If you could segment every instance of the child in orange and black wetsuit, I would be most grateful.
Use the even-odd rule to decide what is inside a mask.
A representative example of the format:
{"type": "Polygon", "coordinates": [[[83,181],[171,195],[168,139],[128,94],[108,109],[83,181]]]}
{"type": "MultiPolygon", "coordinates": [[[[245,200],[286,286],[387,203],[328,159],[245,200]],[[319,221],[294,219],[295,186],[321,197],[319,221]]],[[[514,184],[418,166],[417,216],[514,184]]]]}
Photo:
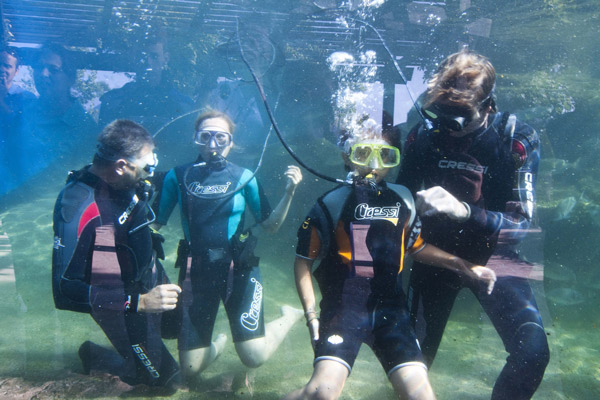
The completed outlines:
{"type": "Polygon", "coordinates": [[[428,380],[426,367],[414,332],[410,324],[409,313],[400,280],[405,254],[409,254],[415,259],[453,270],[470,279],[480,279],[486,282],[491,292],[496,275],[486,268],[471,264],[424,243],[420,237],[420,223],[415,214],[413,198],[405,187],[386,183],[383,179],[390,169],[399,164],[399,151],[372,120],[366,120],[343,141],[346,160],[354,171],[351,185],[343,185],[320,197],[299,230],[295,271],[296,283],[314,345],[315,355],[313,375],[306,386],[288,395],[285,399],[328,398],[339,397],[362,343],[368,344],[375,352],[397,393],[411,398],[432,399],[434,395],[428,380]],[[312,279],[312,264],[319,256],[323,259],[314,273],[322,294],[320,319],[317,312],[312,279]]]}

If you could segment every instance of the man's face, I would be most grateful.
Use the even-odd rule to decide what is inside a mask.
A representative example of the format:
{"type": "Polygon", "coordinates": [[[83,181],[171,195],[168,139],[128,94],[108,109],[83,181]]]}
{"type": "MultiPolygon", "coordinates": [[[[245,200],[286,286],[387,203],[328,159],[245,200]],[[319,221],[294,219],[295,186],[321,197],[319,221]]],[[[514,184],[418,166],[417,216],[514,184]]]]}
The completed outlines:
{"type": "Polygon", "coordinates": [[[59,98],[64,95],[70,95],[70,90],[72,83],[63,69],[63,62],[60,56],[51,52],[43,52],[37,64],[34,69],[34,77],[36,88],[40,95],[40,98],[47,99],[59,98]]]}
{"type": "Polygon", "coordinates": [[[164,50],[162,43],[156,43],[148,46],[145,52],[146,60],[146,69],[144,72],[144,77],[154,83],[158,83],[161,78],[162,72],[166,67],[168,63],[169,58],[169,54],[164,50]]]}
{"type": "Polygon", "coordinates": [[[16,74],[18,69],[17,64],[17,59],[9,53],[5,52],[0,52],[0,87],[4,88],[7,92],[11,85],[13,80],[16,74]]]}
{"type": "Polygon", "coordinates": [[[148,167],[155,167],[157,162],[154,152],[154,145],[146,144],[138,154],[134,160],[127,160],[126,164],[123,170],[124,172],[122,178],[121,184],[120,186],[125,189],[133,189],[139,181],[146,179],[152,175],[148,167]]]}

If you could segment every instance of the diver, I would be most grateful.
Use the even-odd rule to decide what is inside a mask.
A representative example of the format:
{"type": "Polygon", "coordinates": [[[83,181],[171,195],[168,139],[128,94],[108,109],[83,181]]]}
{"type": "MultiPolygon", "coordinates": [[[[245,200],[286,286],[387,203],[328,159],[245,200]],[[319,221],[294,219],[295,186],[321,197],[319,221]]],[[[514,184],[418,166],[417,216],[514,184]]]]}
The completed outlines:
{"type": "Polygon", "coordinates": [[[400,153],[389,130],[382,131],[381,127],[370,118],[341,136],[339,143],[344,150],[342,155],[346,164],[351,170],[349,178],[353,183],[340,185],[319,198],[298,231],[297,251],[294,268],[297,290],[303,306],[315,354],[313,375],[306,386],[289,394],[285,399],[335,399],[340,396],[362,343],[369,345],[376,354],[398,396],[411,399],[431,399],[435,397],[428,379],[427,368],[410,322],[409,313],[401,282],[401,276],[405,255],[409,254],[416,260],[451,270],[468,281],[475,281],[487,287],[487,293],[493,292],[495,277],[493,271],[460,259],[424,243],[420,236],[420,221],[416,216],[413,198],[409,190],[401,185],[387,184],[384,179],[388,172],[400,163],[400,153]],[[312,264],[318,258],[323,259],[314,273],[322,296],[319,317],[312,279],[312,264]]]}
{"type": "Polygon", "coordinates": [[[288,306],[282,306],[282,316],[265,326],[263,311],[263,286],[257,258],[253,253],[256,238],[263,231],[276,232],[285,219],[297,186],[302,178],[300,168],[291,165],[285,173],[288,180],[284,195],[276,208],[272,210],[258,182],[251,172],[232,163],[226,158],[233,146],[234,123],[225,113],[209,109],[196,119],[194,140],[201,150],[197,160],[170,170],[164,179],[155,227],[159,228],[166,223],[175,205],[179,203],[185,240],[180,241],[177,264],[180,268],[179,282],[184,286],[183,294],[184,310],[178,340],[178,346],[182,368],[189,384],[195,384],[203,372],[224,348],[227,337],[221,333],[211,344],[214,325],[221,300],[226,310],[236,350],[243,364],[251,369],[260,366],[273,354],[291,328],[302,316],[302,311],[288,306]],[[245,230],[246,205],[250,209],[257,223],[245,230]],[[188,253],[191,258],[188,269],[188,253]]]}
{"type": "Polygon", "coordinates": [[[483,284],[475,281],[465,281],[452,271],[429,267],[419,262],[413,265],[409,288],[412,318],[427,365],[432,364],[458,292],[464,287],[469,288],[479,301],[500,336],[509,355],[492,393],[492,399],[530,399],[542,380],[549,358],[549,349],[540,314],[530,285],[520,272],[526,263],[519,258],[515,247],[529,230],[533,216],[540,141],[534,129],[518,120],[514,114],[497,111],[494,97],[495,69],[488,59],[477,53],[464,49],[447,57],[428,83],[423,113],[431,123],[431,130],[422,124],[416,126],[408,136],[397,182],[406,186],[416,195],[417,208],[423,223],[423,236],[425,240],[454,255],[494,269],[498,277],[494,292],[488,295],[483,284]]]}
{"type": "Polygon", "coordinates": [[[125,382],[132,385],[143,384],[159,388],[173,394],[179,375],[179,367],[163,343],[158,326],[162,312],[174,309],[181,289],[177,286],[169,283],[156,255],[159,250],[157,237],[150,232],[148,219],[151,188],[142,182],[152,175],[157,163],[152,136],[141,126],[129,120],[116,120],[105,127],[98,139],[97,150],[91,165],[70,174],[67,184],[58,197],[54,211],[54,241],[52,263],[52,284],[55,306],[59,309],[85,313],[89,313],[102,329],[119,354],[88,341],[81,345],[79,353],[85,373],[98,370],[117,375],[125,382]]]}

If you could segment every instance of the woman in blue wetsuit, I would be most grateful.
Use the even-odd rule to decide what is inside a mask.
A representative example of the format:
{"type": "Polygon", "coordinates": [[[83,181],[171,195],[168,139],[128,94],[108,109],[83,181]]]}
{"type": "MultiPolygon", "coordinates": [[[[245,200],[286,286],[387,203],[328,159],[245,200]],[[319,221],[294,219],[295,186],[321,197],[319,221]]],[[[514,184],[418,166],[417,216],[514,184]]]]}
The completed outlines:
{"type": "Polygon", "coordinates": [[[285,173],[288,181],[284,195],[276,208],[272,210],[258,182],[251,172],[232,163],[226,159],[233,145],[234,124],[226,114],[211,109],[199,116],[195,124],[195,142],[200,148],[199,160],[171,169],[164,178],[157,220],[158,228],[166,223],[175,205],[180,204],[182,224],[191,259],[191,266],[186,274],[191,282],[191,288],[184,285],[183,299],[192,297],[188,312],[184,316],[178,342],[182,370],[188,379],[196,378],[216,357],[223,349],[227,337],[221,335],[211,344],[213,328],[221,299],[227,313],[236,350],[242,362],[249,367],[258,367],[272,355],[294,323],[302,316],[302,312],[288,306],[282,306],[282,316],[265,327],[263,313],[263,286],[257,261],[247,246],[260,231],[276,232],[285,218],[296,188],[302,177],[299,167],[290,166],[285,173]],[[256,221],[250,232],[244,229],[246,206],[250,209],[256,221]]]}
{"type": "Polygon", "coordinates": [[[534,295],[524,272],[531,267],[520,260],[514,247],[529,230],[533,215],[535,196],[534,188],[539,160],[539,139],[536,131],[509,113],[497,113],[494,101],[495,71],[489,60],[479,54],[464,50],[448,57],[429,82],[423,112],[432,123],[433,130],[419,125],[409,134],[397,183],[407,186],[416,196],[417,208],[422,218],[424,240],[464,259],[493,268],[498,276],[495,291],[488,297],[482,285],[474,281],[466,282],[452,272],[415,263],[411,275],[409,293],[412,304],[411,311],[426,362],[431,365],[437,351],[456,296],[463,287],[468,287],[477,298],[500,336],[509,357],[493,389],[492,399],[530,399],[541,382],[549,357],[548,343],[534,295]]]}

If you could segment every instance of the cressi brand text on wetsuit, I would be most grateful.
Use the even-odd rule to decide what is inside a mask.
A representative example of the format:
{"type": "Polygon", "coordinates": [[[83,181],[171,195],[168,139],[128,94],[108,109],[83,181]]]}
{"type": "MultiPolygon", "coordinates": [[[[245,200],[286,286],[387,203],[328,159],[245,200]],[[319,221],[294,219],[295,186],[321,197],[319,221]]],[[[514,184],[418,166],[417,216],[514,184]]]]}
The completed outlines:
{"type": "Polygon", "coordinates": [[[319,199],[298,231],[297,257],[313,260],[321,256],[322,260],[314,274],[322,293],[321,310],[320,338],[315,347],[315,361],[330,359],[340,362],[350,371],[362,343],[368,343],[373,349],[388,374],[406,363],[423,362],[416,338],[412,329],[399,275],[403,264],[405,252],[412,253],[422,250],[424,244],[420,237],[420,223],[418,219],[413,220],[413,201],[409,191],[397,185],[387,185],[383,183],[377,191],[367,185],[352,187],[342,186],[327,193],[319,199]],[[399,189],[400,194],[389,186],[399,189]]]}
{"type": "Polygon", "coordinates": [[[185,237],[189,244],[192,260],[189,272],[185,274],[191,285],[191,291],[184,288],[185,303],[189,305],[189,320],[184,319],[178,344],[181,351],[210,346],[214,324],[220,302],[223,301],[229,320],[234,343],[264,336],[263,295],[262,282],[258,265],[243,266],[236,258],[232,242],[244,229],[246,205],[250,209],[256,221],[260,223],[270,216],[272,210],[257,180],[251,176],[251,172],[227,161],[216,165],[209,164],[198,166],[191,163],[171,169],[164,178],[157,222],[164,225],[176,204],[180,204],[181,218],[185,237]],[[222,196],[233,192],[247,181],[245,188],[229,196],[222,196]]]}
{"type": "MultiPolygon", "coordinates": [[[[441,186],[459,200],[468,204],[471,210],[469,219],[461,223],[440,215],[423,218],[423,237],[426,242],[474,263],[485,265],[498,254],[505,256],[504,265],[519,258],[514,248],[530,229],[535,203],[535,185],[539,159],[539,139],[536,131],[507,113],[489,115],[489,125],[460,138],[418,126],[408,136],[397,182],[406,186],[414,193],[422,188],[441,186]]],[[[460,289],[466,285],[471,289],[492,321],[510,355],[504,368],[494,387],[493,399],[530,398],[541,381],[549,355],[545,332],[533,293],[527,280],[516,276],[499,277],[492,294],[487,295],[483,284],[463,281],[455,272],[414,263],[409,286],[409,299],[412,317],[424,356],[428,364],[432,363],[438,348],[455,299],[460,289]]]]}
{"type": "Polygon", "coordinates": [[[146,222],[146,203],[144,199],[133,202],[134,192],[114,190],[98,177],[86,169],[75,173],[57,199],[54,212],[53,289],[56,308],[89,313],[100,326],[119,353],[128,362],[136,362],[129,371],[126,365],[121,377],[132,383],[146,383],[152,385],[164,385],[178,373],[178,366],[162,342],[159,331],[155,327],[159,314],[137,313],[137,302],[139,294],[146,293],[162,281],[162,267],[154,260],[152,240],[149,228],[145,227],[130,234],[130,230],[146,222]],[[134,203],[128,215],[123,219],[124,212],[134,203]]]}

